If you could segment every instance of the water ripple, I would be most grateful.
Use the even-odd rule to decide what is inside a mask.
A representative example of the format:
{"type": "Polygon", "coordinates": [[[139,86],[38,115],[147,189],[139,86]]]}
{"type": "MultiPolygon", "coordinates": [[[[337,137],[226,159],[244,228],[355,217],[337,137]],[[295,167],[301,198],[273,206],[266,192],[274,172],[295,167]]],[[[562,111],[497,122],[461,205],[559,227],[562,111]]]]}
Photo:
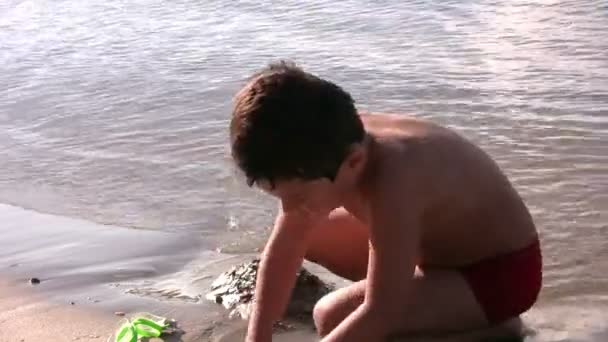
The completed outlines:
{"type": "Polygon", "coordinates": [[[231,221],[238,221],[242,230],[264,231],[274,207],[270,200],[243,186],[228,157],[226,128],[233,94],[251,72],[275,58],[294,58],[309,70],[339,83],[352,93],[362,109],[415,113],[454,128],[482,146],[503,166],[529,205],[542,231],[548,265],[546,275],[551,295],[568,295],[572,279],[607,283],[594,260],[608,253],[605,242],[608,183],[608,44],[608,8],[599,1],[586,0],[456,1],[307,1],[286,0],[279,3],[214,0],[204,2],[147,0],[78,2],[61,0],[53,1],[3,1],[0,10],[0,202],[119,225],[168,230],[198,230],[210,236],[226,236],[231,221]]]}

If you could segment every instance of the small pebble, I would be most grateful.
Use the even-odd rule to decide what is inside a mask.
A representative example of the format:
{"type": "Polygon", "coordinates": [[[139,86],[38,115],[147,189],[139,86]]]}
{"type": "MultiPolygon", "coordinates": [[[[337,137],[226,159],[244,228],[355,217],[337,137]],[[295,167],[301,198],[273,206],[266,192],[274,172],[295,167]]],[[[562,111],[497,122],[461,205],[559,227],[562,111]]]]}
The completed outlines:
{"type": "Polygon", "coordinates": [[[70,304],[71,305],[75,305],[75,302],[71,301],[70,304]]]}
{"type": "Polygon", "coordinates": [[[30,278],[29,282],[30,282],[31,285],[35,285],[40,284],[40,279],[33,277],[35,278],[30,278]]]}
{"type": "Polygon", "coordinates": [[[114,313],[116,316],[125,316],[125,313],[123,312],[118,311],[114,313]]]}
{"type": "Polygon", "coordinates": [[[293,330],[295,327],[293,325],[286,322],[281,321],[277,321],[273,324],[273,328],[277,331],[284,331],[282,332],[293,330]]]}

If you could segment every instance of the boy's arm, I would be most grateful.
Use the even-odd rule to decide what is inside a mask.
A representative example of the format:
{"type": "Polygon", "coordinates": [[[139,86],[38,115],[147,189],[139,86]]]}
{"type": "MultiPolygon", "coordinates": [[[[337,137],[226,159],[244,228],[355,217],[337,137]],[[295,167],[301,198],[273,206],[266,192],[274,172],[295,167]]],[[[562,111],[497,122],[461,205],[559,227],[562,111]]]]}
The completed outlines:
{"type": "Polygon", "coordinates": [[[372,201],[370,229],[370,249],[365,298],[364,303],[335,328],[322,342],[363,341],[385,341],[388,335],[401,327],[408,308],[407,299],[411,294],[411,287],[419,248],[419,228],[418,215],[422,198],[416,198],[421,201],[413,204],[403,198],[405,193],[412,197],[419,193],[416,184],[405,184],[411,178],[406,177],[401,181],[395,181],[395,175],[384,175],[384,184],[380,184],[372,201]]]}
{"type": "Polygon", "coordinates": [[[247,342],[267,342],[272,340],[272,329],[273,323],[281,318],[287,306],[295,282],[296,274],[302,263],[306,250],[309,233],[312,227],[312,220],[302,215],[296,214],[284,214],[281,210],[278,215],[271,235],[262,255],[256,283],[253,311],[248,325],[247,342]]]}

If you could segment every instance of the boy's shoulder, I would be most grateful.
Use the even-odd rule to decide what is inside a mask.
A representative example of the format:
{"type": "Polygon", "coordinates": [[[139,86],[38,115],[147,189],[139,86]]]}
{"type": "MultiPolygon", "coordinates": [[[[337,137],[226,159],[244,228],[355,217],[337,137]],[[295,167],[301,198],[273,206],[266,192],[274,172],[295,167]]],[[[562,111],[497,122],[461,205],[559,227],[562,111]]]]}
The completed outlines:
{"type": "MultiPolygon", "coordinates": [[[[443,192],[463,186],[454,184],[454,177],[459,174],[469,174],[468,170],[485,170],[488,164],[489,157],[473,144],[455,131],[428,120],[402,115],[380,114],[367,114],[361,116],[366,129],[375,139],[372,151],[372,166],[368,181],[371,197],[374,193],[377,199],[398,195],[404,202],[409,198],[421,205],[432,202],[443,192]]],[[[473,181],[461,176],[459,183],[473,181]]]]}
{"type": "Polygon", "coordinates": [[[379,136],[391,137],[425,138],[443,136],[447,136],[455,138],[461,138],[456,132],[436,122],[427,119],[405,114],[373,113],[361,113],[360,116],[366,130],[379,136]]]}

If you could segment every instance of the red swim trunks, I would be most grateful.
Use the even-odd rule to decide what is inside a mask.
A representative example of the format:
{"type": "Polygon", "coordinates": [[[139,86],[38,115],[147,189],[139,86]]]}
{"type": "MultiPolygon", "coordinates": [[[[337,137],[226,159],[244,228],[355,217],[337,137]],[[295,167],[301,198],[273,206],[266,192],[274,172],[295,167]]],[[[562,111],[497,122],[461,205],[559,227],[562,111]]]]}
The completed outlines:
{"type": "Polygon", "coordinates": [[[472,289],[478,301],[481,305],[490,323],[498,323],[517,316],[531,308],[536,301],[542,285],[542,258],[540,243],[537,239],[534,243],[520,250],[481,261],[461,269],[462,273],[472,289]]]}

